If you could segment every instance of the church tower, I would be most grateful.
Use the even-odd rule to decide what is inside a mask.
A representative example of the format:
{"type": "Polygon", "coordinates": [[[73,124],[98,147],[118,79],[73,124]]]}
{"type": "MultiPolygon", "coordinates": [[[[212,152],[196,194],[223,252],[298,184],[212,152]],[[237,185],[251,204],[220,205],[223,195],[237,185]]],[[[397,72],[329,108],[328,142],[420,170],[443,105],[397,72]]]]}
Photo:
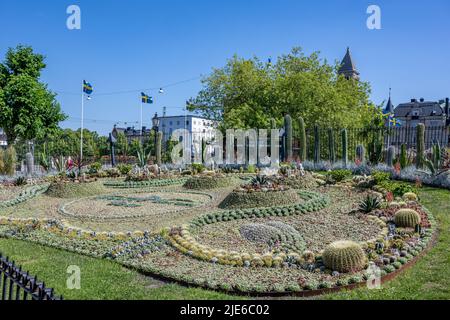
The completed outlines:
{"type": "Polygon", "coordinates": [[[351,55],[349,47],[347,47],[347,50],[345,55],[341,63],[338,73],[343,75],[348,79],[352,79],[359,80],[359,72],[357,71],[351,55]]]}

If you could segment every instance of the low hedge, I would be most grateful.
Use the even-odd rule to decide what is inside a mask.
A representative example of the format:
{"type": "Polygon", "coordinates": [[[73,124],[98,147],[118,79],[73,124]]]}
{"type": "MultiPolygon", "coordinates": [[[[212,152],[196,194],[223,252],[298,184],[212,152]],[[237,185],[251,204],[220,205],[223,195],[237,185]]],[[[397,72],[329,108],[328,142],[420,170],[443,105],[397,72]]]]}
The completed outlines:
{"type": "Polygon", "coordinates": [[[154,187],[158,187],[174,185],[179,185],[185,183],[187,179],[185,178],[175,178],[173,179],[154,179],[143,181],[110,181],[104,182],[104,186],[111,188],[133,188],[154,187]]]}

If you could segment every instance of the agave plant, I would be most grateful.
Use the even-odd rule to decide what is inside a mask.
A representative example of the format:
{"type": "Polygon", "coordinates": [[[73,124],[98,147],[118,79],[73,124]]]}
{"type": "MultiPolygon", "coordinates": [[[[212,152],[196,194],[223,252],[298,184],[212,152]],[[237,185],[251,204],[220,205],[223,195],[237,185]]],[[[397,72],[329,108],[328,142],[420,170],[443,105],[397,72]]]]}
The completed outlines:
{"type": "Polygon", "coordinates": [[[359,207],[360,210],[366,213],[369,213],[376,209],[380,208],[381,204],[379,198],[373,195],[368,194],[364,200],[360,202],[359,207]]]}
{"type": "Polygon", "coordinates": [[[262,175],[258,175],[254,177],[253,177],[251,181],[251,185],[255,187],[259,187],[269,185],[269,180],[266,176],[262,175]]]}
{"type": "Polygon", "coordinates": [[[67,162],[67,161],[64,156],[60,156],[59,158],[55,158],[54,161],[57,171],[60,173],[64,172],[66,168],[67,162]]]}
{"type": "Polygon", "coordinates": [[[137,152],[138,163],[137,163],[140,168],[144,168],[147,164],[147,162],[150,156],[150,152],[146,153],[144,149],[141,145],[137,152]]]}

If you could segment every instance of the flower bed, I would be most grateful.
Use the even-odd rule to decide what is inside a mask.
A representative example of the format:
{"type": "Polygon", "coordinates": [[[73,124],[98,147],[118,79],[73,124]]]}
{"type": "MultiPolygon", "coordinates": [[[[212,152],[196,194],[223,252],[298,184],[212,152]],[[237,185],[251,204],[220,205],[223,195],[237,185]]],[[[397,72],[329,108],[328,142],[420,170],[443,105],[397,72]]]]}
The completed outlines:
{"type": "Polygon", "coordinates": [[[250,208],[261,207],[281,206],[299,202],[301,200],[296,191],[288,189],[286,190],[266,190],[263,189],[259,190],[235,190],[232,192],[220,203],[219,208],[226,209],[250,208]]]}
{"type": "Polygon", "coordinates": [[[174,179],[153,179],[142,181],[110,181],[104,182],[104,186],[111,188],[134,188],[155,187],[159,187],[175,185],[180,185],[185,183],[187,179],[185,178],[176,178],[174,179]]]}
{"type": "Polygon", "coordinates": [[[51,184],[48,189],[49,190],[45,193],[49,196],[59,198],[73,198],[84,197],[106,193],[108,192],[101,182],[97,181],[91,182],[81,182],[63,181],[59,181],[51,184]]]}
{"type": "Polygon", "coordinates": [[[49,186],[49,184],[43,184],[39,185],[34,185],[30,187],[28,187],[24,190],[16,197],[12,199],[0,202],[0,208],[10,207],[26,201],[40,194],[44,193],[48,190],[49,186]]]}
{"type": "Polygon", "coordinates": [[[235,185],[237,180],[233,177],[222,175],[214,175],[212,176],[205,175],[201,176],[194,176],[190,178],[184,183],[183,187],[188,188],[186,189],[203,190],[229,187],[235,185]]]}

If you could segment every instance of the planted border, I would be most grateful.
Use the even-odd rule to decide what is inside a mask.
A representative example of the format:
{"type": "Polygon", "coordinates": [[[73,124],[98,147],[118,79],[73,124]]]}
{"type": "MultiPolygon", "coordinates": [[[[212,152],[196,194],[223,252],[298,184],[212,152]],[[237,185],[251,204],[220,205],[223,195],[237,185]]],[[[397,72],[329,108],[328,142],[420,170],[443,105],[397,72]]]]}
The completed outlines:
{"type": "Polygon", "coordinates": [[[5,208],[14,206],[24,202],[47,191],[50,185],[51,184],[43,184],[39,185],[34,185],[30,187],[27,188],[19,194],[16,198],[0,202],[0,208],[5,208]]]}
{"type": "Polygon", "coordinates": [[[104,182],[104,186],[111,188],[133,188],[154,187],[159,187],[175,185],[180,185],[184,184],[187,180],[187,178],[177,178],[175,179],[154,179],[143,181],[110,181],[104,182]]]}

